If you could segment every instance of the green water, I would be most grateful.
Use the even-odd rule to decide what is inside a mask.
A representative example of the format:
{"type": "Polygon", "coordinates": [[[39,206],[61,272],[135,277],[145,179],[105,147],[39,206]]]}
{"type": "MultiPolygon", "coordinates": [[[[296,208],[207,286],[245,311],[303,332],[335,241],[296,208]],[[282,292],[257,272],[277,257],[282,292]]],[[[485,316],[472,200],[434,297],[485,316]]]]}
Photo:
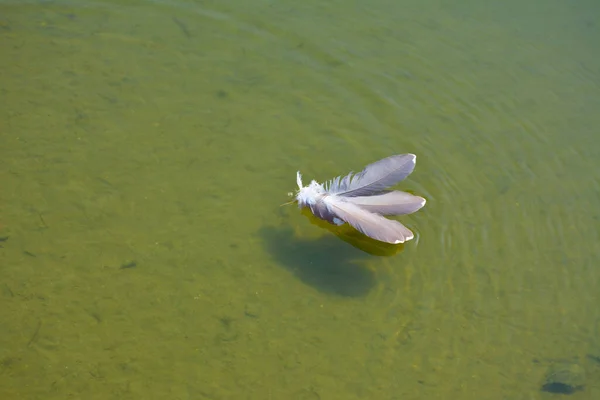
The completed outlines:
{"type": "Polygon", "coordinates": [[[391,399],[544,399],[556,396],[539,390],[549,367],[556,361],[574,362],[585,370],[585,386],[570,399],[600,399],[600,4],[593,0],[460,1],[413,0],[333,1],[4,1],[0,1],[0,302],[0,399],[391,399]],[[400,220],[415,231],[416,238],[392,254],[376,256],[314,224],[294,206],[279,207],[295,187],[295,172],[323,181],[394,153],[417,153],[417,170],[399,187],[428,198],[426,208],[400,220]]]}

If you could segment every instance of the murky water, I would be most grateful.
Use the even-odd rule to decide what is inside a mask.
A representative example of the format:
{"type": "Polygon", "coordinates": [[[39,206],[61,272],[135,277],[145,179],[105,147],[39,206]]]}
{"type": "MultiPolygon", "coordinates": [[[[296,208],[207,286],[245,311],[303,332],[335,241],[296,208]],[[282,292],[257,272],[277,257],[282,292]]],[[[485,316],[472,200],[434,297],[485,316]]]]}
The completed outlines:
{"type": "Polygon", "coordinates": [[[585,370],[584,384],[570,398],[585,399],[600,397],[600,112],[600,7],[596,1],[458,2],[380,0],[359,2],[171,1],[0,1],[0,135],[0,239],[0,397],[8,399],[488,399],[542,399],[554,396],[539,390],[553,362],[570,362],[585,370]],[[428,198],[425,209],[401,219],[418,237],[401,248],[381,252],[348,231],[341,238],[314,223],[293,206],[280,207],[295,188],[295,172],[323,181],[389,155],[408,152],[418,154],[417,170],[400,187],[428,198]]]}

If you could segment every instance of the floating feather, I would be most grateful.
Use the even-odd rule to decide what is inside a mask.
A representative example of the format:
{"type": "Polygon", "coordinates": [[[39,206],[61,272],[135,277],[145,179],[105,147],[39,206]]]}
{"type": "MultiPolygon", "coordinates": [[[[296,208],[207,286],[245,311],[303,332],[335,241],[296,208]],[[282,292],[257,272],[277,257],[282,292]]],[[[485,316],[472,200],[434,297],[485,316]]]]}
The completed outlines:
{"type": "Polygon", "coordinates": [[[400,191],[387,191],[387,189],[401,181],[413,172],[416,162],[416,156],[412,154],[405,154],[391,156],[368,165],[358,174],[350,173],[343,177],[337,177],[327,182],[323,185],[313,180],[307,186],[303,186],[301,173],[297,171],[297,184],[299,188],[296,194],[296,200],[300,207],[309,207],[312,213],[319,218],[336,225],[349,224],[362,233],[376,240],[394,244],[403,243],[414,238],[413,233],[406,227],[398,221],[387,219],[382,215],[402,215],[414,213],[424,206],[426,202],[424,198],[400,191]]]}

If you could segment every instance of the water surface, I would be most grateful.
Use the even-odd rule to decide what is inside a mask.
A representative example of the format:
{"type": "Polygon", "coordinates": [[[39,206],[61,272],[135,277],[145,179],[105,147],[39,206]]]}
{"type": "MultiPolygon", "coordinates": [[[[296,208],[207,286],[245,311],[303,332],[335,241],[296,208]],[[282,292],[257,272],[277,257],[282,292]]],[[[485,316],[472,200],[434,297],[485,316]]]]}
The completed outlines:
{"type": "Polygon", "coordinates": [[[355,1],[5,1],[0,1],[1,153],[0,282],[0,396],[9,399],[347,399],[540,399],[553,397],[540,391],[547,368],[558,359],[580,364],[586,370],[586,386],[571,398],[588,399],[600,395],[600,307],[600,227],[600,9],[596,1],[529,0],[525,2],[355,1]],[[418,237],[389,257],[365,252],[313,223],[292,206],[280,207],[294,187],[296,170],[321,182],[397,152],[418,154],[417,169],[400,187],[428,198],[425,209],[401,219],[418,237]]]}

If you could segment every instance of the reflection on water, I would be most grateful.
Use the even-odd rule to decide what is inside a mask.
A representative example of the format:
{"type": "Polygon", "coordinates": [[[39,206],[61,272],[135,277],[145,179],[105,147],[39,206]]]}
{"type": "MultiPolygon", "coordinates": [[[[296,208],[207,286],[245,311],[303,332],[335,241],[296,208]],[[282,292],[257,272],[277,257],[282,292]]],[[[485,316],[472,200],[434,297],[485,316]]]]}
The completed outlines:
{"type": "Polygon", "coordinates": [[[552,395],[541,390],[560,375],[559,387],[575,388],[571,398],[598,398],[600,373],[598,328],[600,185],[600,113],[600,31],[597,2],[409,2],[193,2],[176,0],[145,2],[0,2],[2,113],[0,256],[3,274],[0,343],[0,393],[3,398],[63,398],[68,394],[87,398],[412,399],[421,398],[526,399],[552,395]],[[403,181],[403,187],[429,199],[423,211],[401,218],[419,238],[403,246],[381,246],[346,228],[323,225],[292,207],[278,207],[294,187],[298,168],[319,181],[392,154],[412,152],[419,156],[419,179],[403,181]]]}

